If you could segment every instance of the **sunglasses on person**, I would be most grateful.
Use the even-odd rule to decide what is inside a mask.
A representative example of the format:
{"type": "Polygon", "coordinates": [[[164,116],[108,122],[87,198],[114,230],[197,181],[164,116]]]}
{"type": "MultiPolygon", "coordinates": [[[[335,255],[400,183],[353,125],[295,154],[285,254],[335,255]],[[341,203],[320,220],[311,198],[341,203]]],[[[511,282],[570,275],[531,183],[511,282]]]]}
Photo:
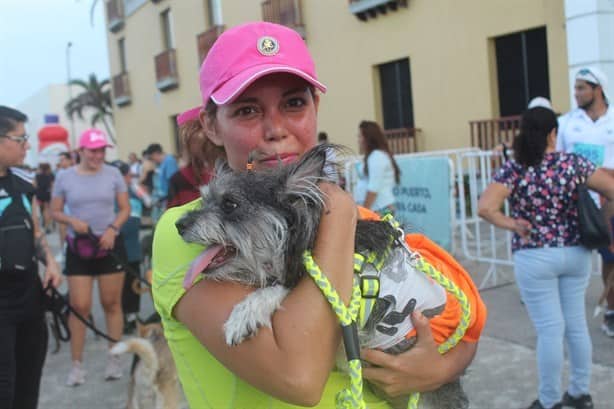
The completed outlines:
{"type": "Polygon", "coordinates": [[[15,142],[22,145],[26,143],[28,141],[29,137],[27,134],[24,134],[20,136],[4,135],[0,135],[0,137],[6,138],[15,142]]]}

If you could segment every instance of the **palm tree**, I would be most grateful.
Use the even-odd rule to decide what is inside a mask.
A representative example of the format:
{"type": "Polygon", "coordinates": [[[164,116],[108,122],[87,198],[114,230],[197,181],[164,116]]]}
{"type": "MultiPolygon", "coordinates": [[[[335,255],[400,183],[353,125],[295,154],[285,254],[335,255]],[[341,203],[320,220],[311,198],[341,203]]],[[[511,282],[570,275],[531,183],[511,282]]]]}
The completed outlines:
{"type": "Polygon", "coordinates": [[[67,102],[65,106],[66,114],[72,119],[76,114],[80,119],[84,119],[84,109],[93,109],[90,120],[92,126],[95,126],[98,122],[102,122],[109,136],[115,145],[116,142],[109,124],[113,117],[112,111],[111,92],[110,80],[106,79],[99,82],[95,74],[91,73],[88,81],[75,79],[70,81],[69,85],[74,85],[80,87],[82,92],[67,102]]]}

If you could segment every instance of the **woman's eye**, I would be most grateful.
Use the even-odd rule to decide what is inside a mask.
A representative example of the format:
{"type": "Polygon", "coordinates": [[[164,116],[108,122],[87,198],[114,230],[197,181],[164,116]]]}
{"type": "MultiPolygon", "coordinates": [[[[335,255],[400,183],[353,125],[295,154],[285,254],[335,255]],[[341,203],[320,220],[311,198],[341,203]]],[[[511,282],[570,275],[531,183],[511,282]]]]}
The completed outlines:
{"type": "Polygon", "coordinates": [[[223,200],[222,205],[222,210],[226,213],[230,213],[235,210],[238,206],[238,204],[230,199],[227,198],[223,200]]]}
{"type": "Polygon", "coordinates": [[[298,108],[302,107],[306,105],[306,102],[304,98],[300,97],[296,97],[288,100],[287,105],[289,107],[294,108],[298,108]]]}
{"type": "Polygon", "coordinates": [[[250,106],[239,107],[235,112],[235,116],[248,116],[253,114],[257,111],[256,110],[254,107],[250,106]]]}

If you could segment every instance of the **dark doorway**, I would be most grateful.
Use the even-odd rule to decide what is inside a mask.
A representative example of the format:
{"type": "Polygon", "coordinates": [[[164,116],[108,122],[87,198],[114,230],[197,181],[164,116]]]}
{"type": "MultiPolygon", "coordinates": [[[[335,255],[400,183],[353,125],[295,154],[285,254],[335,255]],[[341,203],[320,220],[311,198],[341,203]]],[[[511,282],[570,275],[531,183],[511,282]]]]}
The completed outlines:
{"type": "Polygon", "coordinates": [[[414,124],[410,64],[407,58],[379,65],[379,70],[381,90],[383,118],[383,125],[385,129],[408,128],[413,128],[414,124]]]}
{"type": "Polygon", "coordinates": [[[498,82],[500,116],[518,115],[523,112],[532,98],[540,96],[550,99],[547,40],[545,27],[538,28],[495,38],[498,82]]]}

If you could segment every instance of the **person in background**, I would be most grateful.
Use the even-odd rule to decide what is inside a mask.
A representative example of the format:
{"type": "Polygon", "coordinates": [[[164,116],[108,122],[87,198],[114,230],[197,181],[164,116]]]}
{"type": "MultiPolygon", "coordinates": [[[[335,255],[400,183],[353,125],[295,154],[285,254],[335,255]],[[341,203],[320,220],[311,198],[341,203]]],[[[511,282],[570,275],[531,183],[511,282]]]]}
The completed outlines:
{"type": "Polygon", "coordinates": [[[393,192],[394,186],[400,182],[400,170],[389,147],[382,128],[374,121],[362,121],[359,125],[358,141],[360,153],[364,154],[362,166],[359,170],[359,177],[354,197],[357,203],[382,215],[389,213],[394,214],[395,208],[395,198],[393,192]]]}
{"type": "Polygon", "coordinates": [[[529,409],[572,407],[578,409],[593,409],[593,404],[589,391],[592,360],[592,347],[585,312],[585,296],[590,276],[591,252],[580,244],[577,204],[577,186],[584,184],[606,196],[609,201],[614,200],[614,178],[602,169],[595,169],[595,165],[581,155],[556,151],[557,117],[551,109],[537,107],[523,112],[520,131],[513,143],[514,159],[504,163],[479,199],[478,215],[496,226],[513,232],[512,247],[515,278],[530,318],[537,333],[537,361],[539,381],[538,399],[531,404],[529,409]],[[564,358],[563,344],[565,340],[569,349],[570,373],[569,387],[561,399],[561,380],[564,358]],[[511,216],[507,216],[501,211],[505,199],[509,199],[511,216]]]}
{"type": "MultiPolygon", "coordinates": [[[[68,276],[69,300],[72,307],[84,318],[90,315],[94,280],[98,281],[99,297],[105,314],[107,333],[112,339],[120,339],[123,328],[123,317],[121,307],[121,297],[124,278],[123,264],[117,261],[125,259],[125,250],[120,230],[130,214],[130,207],[126,184],[119,171],[115,168],[105,163],[106,148],[111,146],[102,130],[92,128],[82,132],[79,142],[81,162],[66,170],[57,178],[52,195],[52,215],[56,221],[68,225],[68,244],[66,252],[64,273],[68,276]],[[63,212],[66,203],[70,210],[69,216],[63,212]],[[108,253],[113,252],[115,256],[108,253]]],[[[66,386],[77,386],[85,383],[85,372],[82,365],[85,340],[85,325],[70,313],[68,323],[71,334],[71,352],[72,366],[66,381],[66,386]]],[[[104,375],[105,380],[121,379],[122,371],[118,357],[109,354],[104,375]]]]}
{"type": "Polygon", "coordinates": [[[23,164],[29,145],[24,125],[28,117],[19,111],[5,106],[0,106],[0,276],[2,280],[0,287],[0,409],[35,409],[38,405],[40,380],[47,351],[48,335],[43,303],[44,296],[43,289],[49,286],[58,287],[62,279],[59,268],[47,244],[44,233],[40,230],[39,215],[32,203],[35,189],[26,173],[16,167],[23,164]],[[38,252],[45,258],[46,268],[42,283],[38,271],[38,264],[35,260],[38,242],[38,252]]]}
{"type": "Polygon", "coordinates": [[[182,143],[183,151],[183,157],[186,163],[170,178],[167,208],[183,205],[200,197],[200,187],[208,184],[213,176],[213,166],[216,159],[222,155],[222,151],[208,140],[204,134],[198,118],[198,112],[187,111],[187,112],[177,116],[177,122],[182,143]]]}
{"type": "MultiPolygon", "coordinates": [[[[67,169],[74,165],[73,157],[70,152],[61,152],[59,155],[59,160],[56,169],[56,178],[63,172],[67,169]]],[[[65,245],[66,236],[67,232],[67,228],[66,224],[62,223],[57,223],[58,227],[59,240],[60,246],[60,252],[56,255],[56,259],[59,263],[64,261],[65,245]]],[[[66,215],[70,214],[68,207],[65,205],[64,212],[66,215]]]]}
{"type": "Polygon", "coordinates": [[[123,237],[126,254],[126,270],[130,269],[130,274],[126,275],[122,291],[122,309],[124,316],[124,334],[133,333],[136,328],[136,324],[140,308],[140,295],[134,291],[140,289],[140,283],[137,277],[135,277],[131,274],[141,274],[141,268],[140,268],[142,257],[141,253],[140,234],[141,219],[143,211],[143,205],[136,192],[133,191],[133,177],[130,165],[121,161],[115,161],[111,164],[118,168],[124,179],[128,188],[130,207],[130,216],[121,229],[121,233],[123,237]]]}
{"type": "Polygon", "coordinates": [[[134,152],[131,152],[128,157],[128,161],[130,168],[131,184],[134,182],[138,183],[141,177],[142,164],[141,161],[134,152]]]}
{"type": "Polygon", "coordinates": [[[54,176],[49,163],[40,163],[38,171],[35,177],[35,195],[42,215],[43,227],[46,233],[50,233],[51,229],[51,223],[52,221],[50,215],[49,206],[51,198],[51,192],[54,180],[54,176]]]}
{"type": "MultiPolygon", "coordinates": [[[[559,130],[557,144],[557,150],[565,152],[573,152],[584,156],[588,159],[597,167],[602,167],[614,175],[614,111],[609,104],[607,92],[607,78],[601,70],[593,67],[588,67],[579,69],[575,77],[574,96],[578,107],[559,118],[559,130]]],[[[614,289],[607,294],[607,308],[601,328],[607,336],[614,337],[614,289]]],[[[610,248],[599,249],[602,259],[602,278],[605,286],[610,275],[614,274],[614,249],[610,248]]],[[[598,201],[596,195],[594,200],[598,201]]],[[[614,220],[609,221],[614,224],[614,220]]]]}
{"type": "MultiPolygon", "coordinates": [[[[154,143],[149,145],[146,151],[147,156],[156,164],[156,173],[154,176],[154,191],[153,193],[154,199],[158,201],[160,210],[166,208],[166,202],[168,199],[168,193],[170,179],[178,169],[177,161],[173,155],[164,153],[161,145],[157,143],[154,143]]],[[[157,217],[153,219],[157,220],[157,217]]]]}

